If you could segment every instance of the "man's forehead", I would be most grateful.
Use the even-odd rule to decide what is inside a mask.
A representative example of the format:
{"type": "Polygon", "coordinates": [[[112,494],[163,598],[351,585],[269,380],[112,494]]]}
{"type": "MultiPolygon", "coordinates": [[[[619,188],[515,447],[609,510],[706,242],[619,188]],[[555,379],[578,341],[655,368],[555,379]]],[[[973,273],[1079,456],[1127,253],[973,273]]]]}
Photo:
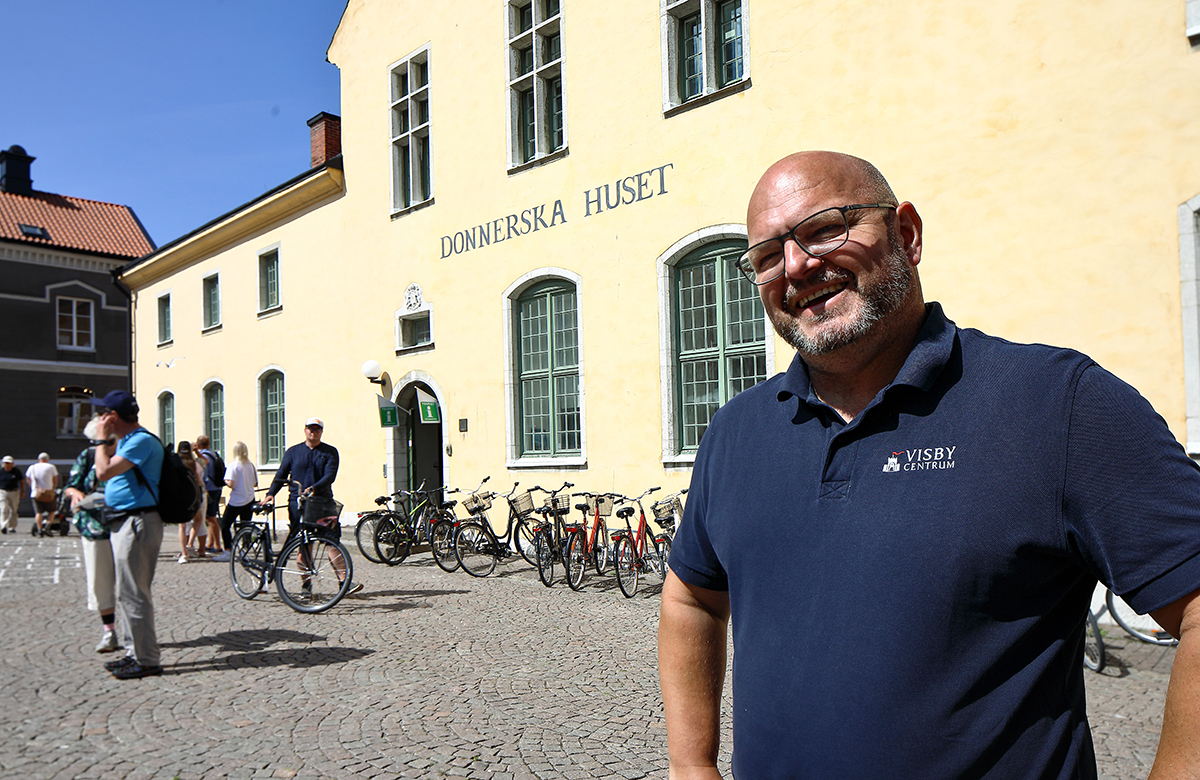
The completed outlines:
{"type": "Polygon", "coordinates": [[[773,165],[761,178],[750,200],[747,215],[747,224],[753,233],[756,227],[767,230],[784,229],[821,209],[853,202],[865,183],[863,173],[844,156],[826,153],[808,153],[789,156],[773,165]]]}

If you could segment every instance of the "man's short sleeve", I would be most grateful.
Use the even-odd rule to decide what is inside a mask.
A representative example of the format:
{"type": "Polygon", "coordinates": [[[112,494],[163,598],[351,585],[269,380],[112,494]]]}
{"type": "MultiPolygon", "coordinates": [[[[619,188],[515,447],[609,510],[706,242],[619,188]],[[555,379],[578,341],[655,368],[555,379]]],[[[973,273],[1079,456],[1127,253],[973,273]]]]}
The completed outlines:
{"type": "Polygon", "coordinates": [[[1082,373],[1072,400],[1063,503],[1064,526],[1069,548],[1106,585],[1125,598],[1141,614],[1166,606],[1200,587],[1200,467],[1188,457],[1163,420],[1136,390],[1095,364],[1082,373]]]}
{"type": "Polygon", "coordinates": [[[721,437],[713,430],[720,416],[719,411],[707,430],[694,463],[693,473],[684,514],[672,543],[672,549],[669,564],[673,572],[686,584],[711,590],[728,591],[728,578],[709,538],[708,495],[713,486],[710,478],[710,467],[713,450],[719,450],[718,442],[721,437]]]}

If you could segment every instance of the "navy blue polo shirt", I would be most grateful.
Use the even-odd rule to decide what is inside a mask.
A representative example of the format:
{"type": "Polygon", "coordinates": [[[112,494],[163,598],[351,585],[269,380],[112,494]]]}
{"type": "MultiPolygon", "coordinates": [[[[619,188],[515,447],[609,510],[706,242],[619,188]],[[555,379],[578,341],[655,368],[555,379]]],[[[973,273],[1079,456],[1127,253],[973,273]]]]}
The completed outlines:
{"type": "Polygon", "coordinates": [[[674,542],[670,568],[687,584],[730,592],[733,643],[734,775],[740,778],[1094,778],[1097,770],[1085,712],[1081,652],[1086,612],[1097,579],[1122,594],[1142,613],[1166,605],[1200,587],[1200,474],[1161,419],[1135,390],[1078,352],[1039,345],[1019,345],[956,326],[932,303],[920,337],[898,376],[851,423],[844,423],[811,389],[803,362],[730,400],[714,417],[697,455],[685,515],[674,542]]]}

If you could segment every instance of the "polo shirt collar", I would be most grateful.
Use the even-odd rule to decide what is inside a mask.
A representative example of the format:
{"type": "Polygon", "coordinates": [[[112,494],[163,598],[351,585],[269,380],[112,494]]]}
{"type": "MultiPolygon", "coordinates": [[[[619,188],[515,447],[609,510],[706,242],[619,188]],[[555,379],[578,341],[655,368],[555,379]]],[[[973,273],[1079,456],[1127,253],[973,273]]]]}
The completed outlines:
{"type": "MultiPolygon", "coordinates": [[[[927,315],[916,342],[896,378],[879,395],[886,394],[890,388],[903,385],[922,390],[929,390],[950,358],[956,337],[956,325],[946,317],[940,304],[936,302],[926,303],[927,315]]],[[[781,402],[794,397],[802,399],[811,406],[826,406],[816,395],[811,385],[806,365],[797,353],[784,376],[776,398],[781,402]]]]}

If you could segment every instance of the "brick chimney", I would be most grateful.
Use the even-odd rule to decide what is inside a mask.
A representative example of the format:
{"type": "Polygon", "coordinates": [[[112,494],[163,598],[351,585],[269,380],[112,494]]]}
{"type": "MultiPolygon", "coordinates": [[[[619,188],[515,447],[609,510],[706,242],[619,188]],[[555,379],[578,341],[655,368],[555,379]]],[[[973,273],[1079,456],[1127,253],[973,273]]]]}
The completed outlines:
{"type": "Polygon", "coordinates": [[[32,182],[30,170],[32,161],[37,158],[29,156],[21,146],[13,145],[9,149],[0,151],[0,191],[16,194],[27,195],[32,195],[32,182]]]}
{"type": "Polygon", "coordinates": [[[311,164],[313,168],[323,165],[331,158],[341,153],[340,125],[340,117],[326,112],[321,112],[309,120],[307,124],[310,128],[311,164]]]}

